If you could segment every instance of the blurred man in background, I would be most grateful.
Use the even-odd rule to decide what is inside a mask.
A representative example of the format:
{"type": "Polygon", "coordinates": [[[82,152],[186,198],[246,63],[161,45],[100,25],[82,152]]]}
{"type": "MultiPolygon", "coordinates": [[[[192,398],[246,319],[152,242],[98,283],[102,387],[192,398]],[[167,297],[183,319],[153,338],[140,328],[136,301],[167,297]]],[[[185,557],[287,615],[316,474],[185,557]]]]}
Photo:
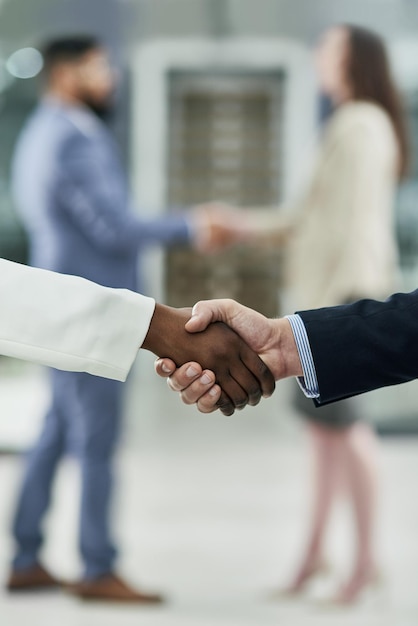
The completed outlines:
{"type": "MultiPolygon", "coordinates": [[[[105,286],[137,290],[137,263],[139,251],[148,244],[184,244],[210,238],[212,233],[207,216],[195,213],[189,219],[180,215],[145,221],[132,212],[128,186],[115,143],[102,119],[111,111],[116,81],[105,49],[93,37],[73,37],[52,41],[44,50],[46,92],[23,130],[17,145],[13,169],[13,185],[15,200],[29,236],[32,265],[63,273],[82,276],[105,286]]],[[[39,554],[43,541],[41,524],[50,502],[52,484],[58,463],[72,441],[76,441],[81,464],[82,484],[79,542],[84,568],[83,579],[70,587],[79,597],[148,603],[160,603],[161,596],[135,591],[115,573],[116,549],[111,534],[109,519],[112,485],[112,461],[121,421],[121,383],[80,373],[51,370],[52,401],[39,439],[29,457],[17,506],[13,527],[17,548],[8,583],[9,590],[54,587],[60,582],[40,564],[39,554]]]]}

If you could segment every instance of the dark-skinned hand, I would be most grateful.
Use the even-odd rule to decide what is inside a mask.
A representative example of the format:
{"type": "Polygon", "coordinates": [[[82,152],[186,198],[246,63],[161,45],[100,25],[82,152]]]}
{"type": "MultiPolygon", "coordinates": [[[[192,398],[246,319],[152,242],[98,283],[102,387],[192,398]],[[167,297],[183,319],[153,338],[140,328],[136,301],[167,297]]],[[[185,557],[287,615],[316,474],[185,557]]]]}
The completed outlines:
{"type": "Polygon", "coordinates": [[[256,353],[230,328],[222,322],[213,323],[204,331],[193,334],[187,332],[184,327],[191,315],[191,309],[177,309],[157,303],[148,333],[142,347],[161,357],[171,358],[178,367],[193,360],[204,368],[214,372],[218,383],[222,390],[218,405],[224,415],[232,415],[235,409],[241,409],[248,404],[255,406],[262,397],[268,397],[274,392],[275,384],[273,375],[256,353]]]}

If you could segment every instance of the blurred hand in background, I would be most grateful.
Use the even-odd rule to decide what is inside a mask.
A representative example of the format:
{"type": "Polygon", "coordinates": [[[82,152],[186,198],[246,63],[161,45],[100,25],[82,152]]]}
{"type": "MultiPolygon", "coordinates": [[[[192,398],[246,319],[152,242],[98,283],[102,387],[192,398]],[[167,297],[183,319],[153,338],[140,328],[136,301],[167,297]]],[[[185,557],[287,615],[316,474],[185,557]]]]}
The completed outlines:
{"type": "Polygon", "coordinates": [[[196,233],[195,246],[198,251],[205,253],[213,253],[237,244],[264,245],[268,244],[281,245],[286,241],[291,231],[294,220],[280,213],[275,209],[263,208],[257,209],[237,208],[222,202],[210,202],[194,207],[194,222],[196,233]]]}

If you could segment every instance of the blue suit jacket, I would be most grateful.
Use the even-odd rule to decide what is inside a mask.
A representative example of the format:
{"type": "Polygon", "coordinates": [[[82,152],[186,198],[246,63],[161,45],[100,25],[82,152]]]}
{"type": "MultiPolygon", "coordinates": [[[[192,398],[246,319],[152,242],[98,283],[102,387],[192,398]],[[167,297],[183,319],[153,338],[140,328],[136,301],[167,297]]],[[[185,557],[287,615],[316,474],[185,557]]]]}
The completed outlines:
{"type": "Polygon", "coordinates": [[[169,216],[152,220],[142,220],[132,211],[128,187],[115,143],[105,125],[86,108],[66,105],[52,100],[43,100],[30,117],[21,134],[16,147],[12,171],[13,192],[17,207],[30,238],[30,260],[33,265],[63,273],[82,276],[109,287],[137,289],[136,269],[138,252],[146,244],[169,244],[186,242],[189,238],[189,231],[185,216],[169,216]]]}

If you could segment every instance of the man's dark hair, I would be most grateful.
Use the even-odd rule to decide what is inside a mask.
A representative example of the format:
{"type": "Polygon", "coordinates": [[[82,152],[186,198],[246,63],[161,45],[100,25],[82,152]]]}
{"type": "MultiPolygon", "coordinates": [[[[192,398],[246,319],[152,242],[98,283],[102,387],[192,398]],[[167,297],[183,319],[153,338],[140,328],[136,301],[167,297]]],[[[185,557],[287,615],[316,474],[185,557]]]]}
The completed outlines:
{"type": "Polygon", "coordinates": [[[101,47],[101,42],[95,37],[91,35],[78,35],[59,38],[46,43],[42,48],[42,52],[44,61],[44,72],[48,75],[52,68],[57,64],[63,62],[69,62],[78,60],[90,51],[101,47]]]}

